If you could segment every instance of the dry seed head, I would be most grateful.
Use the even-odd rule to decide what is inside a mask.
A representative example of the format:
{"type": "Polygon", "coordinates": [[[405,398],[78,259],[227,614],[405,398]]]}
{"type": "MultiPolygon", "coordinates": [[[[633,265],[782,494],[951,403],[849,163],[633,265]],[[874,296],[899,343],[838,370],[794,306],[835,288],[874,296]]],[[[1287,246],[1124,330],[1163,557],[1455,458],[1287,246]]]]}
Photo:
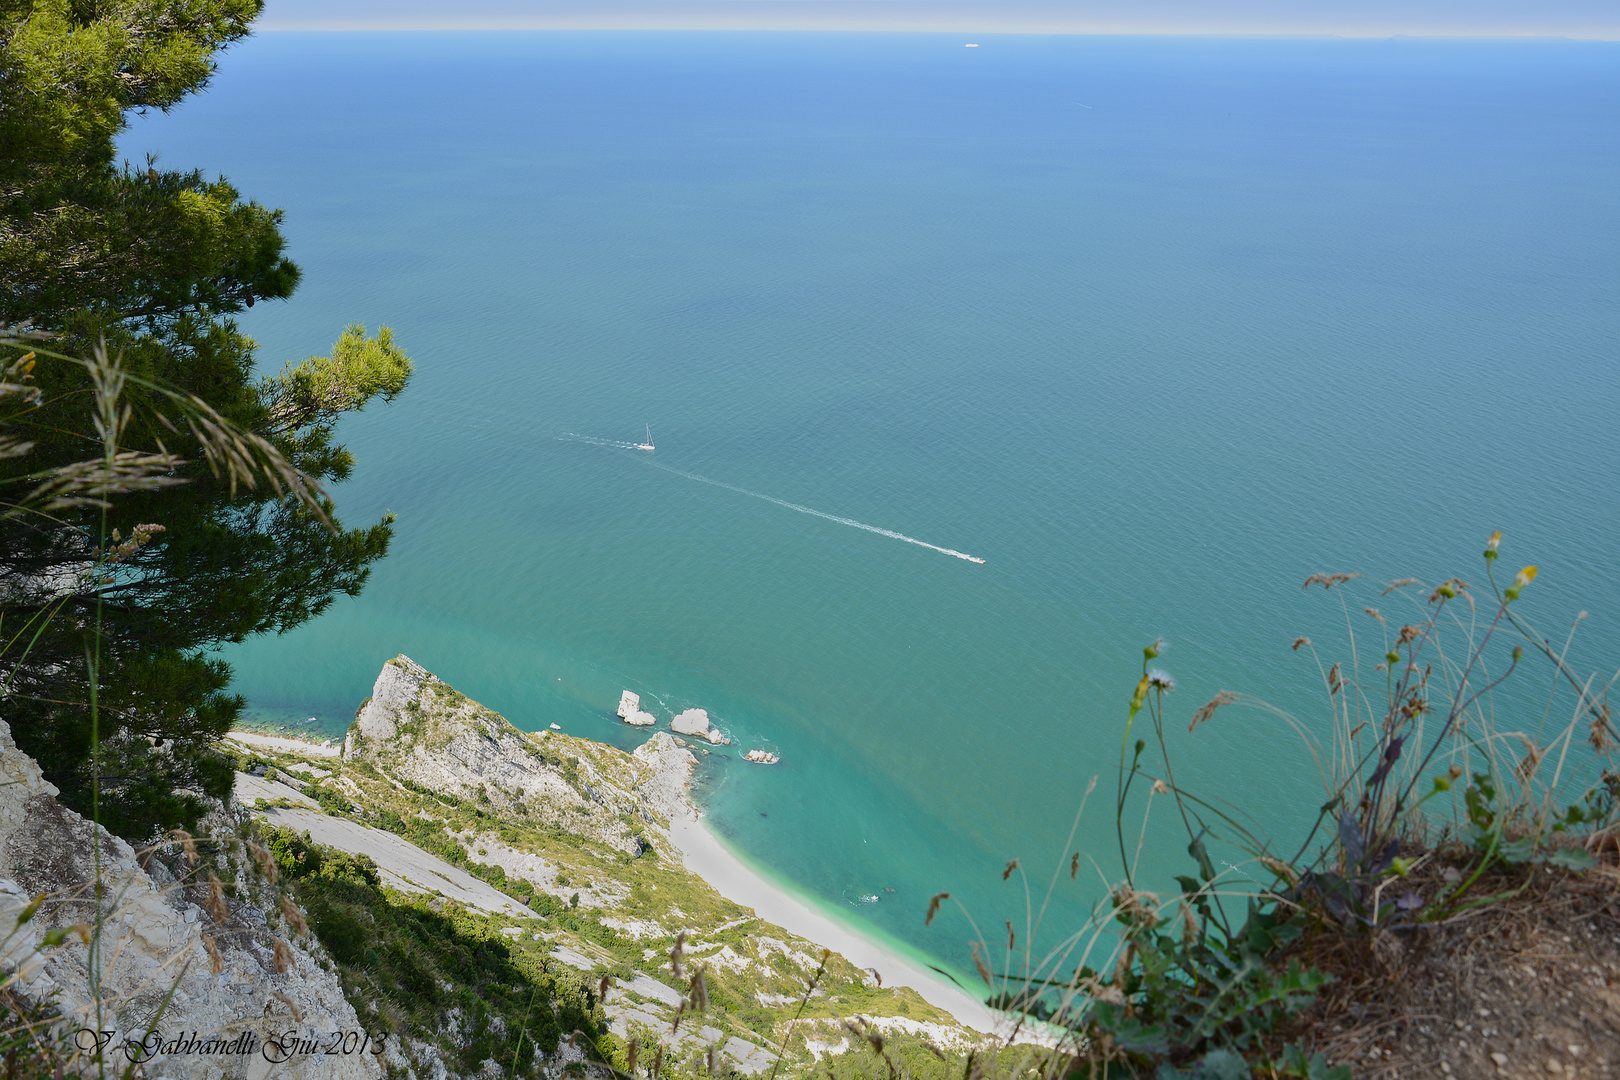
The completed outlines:
{"type": "Polygon", "coordinates": [[[207,935],[202,935],[202,940],[209,957],[212,974],[219,975],[223,969],[223,960],[214,939],[207,935]]]}
{"type": "Polygon", "coordinates": [[[707,989],[704,969],[700,967],[693,975],[689,987],[689,997],[695,1011],[706,1011],[709,1006],[709,998],[707,989]]]}
{"type": "Polygon", "coordinates": [[[257,843],[249,841],[248,846],[249,853],[258,865],[270,885],[276,885],[278,878],[278,869],[273,857],[267,849],[257,843]]]}
{"type": "Polygon", "coordinates": [[[639,1040],[633,1037],[628,1041],[626,1056],[627,1072],[633,1076],[636,1072],[637,1060],[640,1047],[639,1040]]]}
{"type": "Polygon", "coordinates": [[[1157,779],[1153,783],[1152,788],[1153,794],[1169,794],[1171,790],[1170,786],[1162,779],[1157,779]]]}
{"type": "Polygon", "coordinates": [[[1080,854],[1077,850],[1072,856],[1071,861],[1071,880],[1077,879],[1077,874],[1080,854]]]}
{"type": "Polygon", "coordinates": [[[1012,872],[1018,867],[1019,863],[1017,859],[1013,859],[1007,863],[1003,874],[1003,881],[1008,880],[1012,872]]]}
{"type": "Polygon", "coordinates": [[[1364,612],[1378,621],[1382,624],[1386,622],[1385,618],[1382,615],[1376,608],[1370,607],[1365,607],[1364,612]]]}
{"type": "Polygon", "coordinates": [[[284,974],[295,965],[295,957],[289,945],[279,937],[275,937],[273,944],[273,963],[278,973],[284,974]]]}
{"type": "Polygon", "coordinates": [[[1292,650],[1297,651],[1302,647],[1307,647],[1311,645],[1310,638],[1301,636],[1296,638],[1292,645],[1292,650]]]}
{"type": "Polygon", "coordinates": [[[1010,950],[1014,948],[1015,940],[1015,936],[1013,926],[1010,920],[1005,920],[1008,938],[1007,947],[1010,950]]]}
{"type": "Polygon", "coordinates": [[[1599,703],[1594,710],[1588,739],[1597,753],[1606,753],[1614,744],[1614,734],[1609,706],[1605,703],[1599,703]]]}
{"type": "Polygon", "coordinates": [[[175,829],[172,834],[181,844],[190,866],[195,866],[198,861],[198,854],[192,835],[182,829],[175,829]]]}
{"type": "Polygon", "coordinates": [[[599,982],[598,991],[598,996],[600,1001],[605,1004],[608,998],[608,994],[612,981],[612,975],[604,975],[599,982]]]}
{"type": "Polygon", "coordinates": [[[980,954],[981,943],[974,942],[972,946],[972,953],[975,966],[978,973],[987,986],[994,986],[991,974],[980,954]]]}
{"type": "Polygon", "coordinates": [[[1183,898],[1180,902],[1180,912],[1183,923],[1183,947],[1189,950],[1197,943],[1199,935],[1196,921],[1192,909],[1183,898]]]}
{"type": "Polygon", "coordinates": [[[882,979],[881,974],[877,968],[873,967],[865,970],[872,975],[877,984],[878,988],[882,988],[882,979]]]}
{"type": "Polygon", "coordinates": [[[684,978],[681,968],[681,962],[684,951],[684,942],[687,936],[685,931],[681,931],[677,935],[673,946],[669,953],[672,976],[678,980],[684,978]]]}
{"type": "Polygon", "coordinates": [[[1314,584],[1322,584],[1325,590],[1357,578],[1362,575],[1354,573],[1335,573],[1333,574],[1312,574],[1304,583],[1301,589],[1307,589],[1314,584]]]}
{"type": "Polygon", "coordinates": [[[1380,594],[1380,596],[1386,595],[1390,592],[1400,588],[1421,583],[1418,579],[1412,578],[1403,578],[1391,582],[1380,594]]]}
{"type": "MultiPolygon", "coordinates": [[[[284,993],[278,991],[274,991],[273,996],[285,1004],[289,1008],[295,1022],[301,1022],[301,1011],[293,1000],[284,993]]],[[[278,939],[277,945],[281,944],[278,939]]]]}
{"type": "Polygon", "coordinates": [[[289,925],[294,932],[302,935],[308,932],[307,923],[302,913],[294,902],[285,894],[280,899],[280,908],[289,925]]]}
{"type": "Polygon", "coordinates": [[[1537,769],[1545,753],[1544,749],[1537,747],[1529,737],[1521,733],[1514,733],[1524,746],[1527,752],[1514,771],[1521,783],[1527,780],[1537,769]]]}
{"type": "Polygon", "coordinates": [[[221,882],[211,870],[208,874],[208,893],[206,899],[206,905],[210,914],[217,924],[223,924],[228,918],[228,909],[225,904],[221,882]]]}
{"type": "MultiPolygon", "coordinates": [[[[1190,733],[1199,725],[1210,719],[1218,708],[1233,703],[1237,700],[1237,695],[1223,690],[1194,713],[1188,729],[1190,733]]],[[[1295,643],[1296,650],[1301,643],[1308,644],[1308,639],[1301,638],[1295,643]]]]}

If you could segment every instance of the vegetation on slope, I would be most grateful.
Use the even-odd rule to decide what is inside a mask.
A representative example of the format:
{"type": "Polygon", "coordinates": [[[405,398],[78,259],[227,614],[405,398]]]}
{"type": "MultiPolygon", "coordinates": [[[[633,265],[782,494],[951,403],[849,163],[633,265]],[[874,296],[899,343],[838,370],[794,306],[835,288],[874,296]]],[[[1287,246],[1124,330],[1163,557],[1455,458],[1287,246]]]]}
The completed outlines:
{"type": "Polygon", "coordinates": [[[287,828],[261,827],[259,836],[273,856],[288,887],[306,913],[308,924],[339,968],[346,993],[369,1028],[372,1024],[398,1039],[431,1042],[453,1074],[472,1075],[494,1060],[504,1075],[533,1076],[564,1040],[581,1040],[593,1048],[607,1028],[601,1004],[587,977],[548,957],[543,948],[519,934],[501,934],[501,922],[419,894],[404,894],[384,889],[371,860],[314,844],[287,828]]]}
{"type": "MultiPolygon", "coordinates": [[[[555,975],[565,969],[558,954],[567,955],[591,996],[606,992],[605,1013],[620,1034],[581,1025],[579,1040],[603,1064],[628,1069],[634,1041],[641,1071],[654,1061],[675,1076],[709,1071],[712,1043],[736,1038],[773,1055],[786,1044],[782,1075],[802,1075],[839,1042],[858,1058],[843,1023],[856,1015],[914,1029],[896,1036],[931,1057],[980,1040],[909,988],[882,987],[874,975],[759,919],[683,868],[657,813],[631,810],[631,791],[649,775],[649,765],[617,748],[556,733],[528,736],[443,684],[432,681],[402,710],[393,747],[368,739],[351,758],[336,760],[257,750],[240,755],[238,767],[297,786],[326,812],[391,832],[493,885],[534,912],[532,920],[458,911],[457,926],[499,946],[532,989],[536,964],[555,975]],[[454,764],[457,753],[473,753],[499,735],[547,776],[528,774],[526,795],[454,764]],[[668,996],[691,994],[690,978],[702,971],[705,1007],[676,1031],[668,996]],[[656,979],[664,988],[650,995],[631,986],[640,978],[656,979]],[[413,747],[425,746],[437,771],[423,771],[413,747]],[[801,1002],[812,978],[816,993],[801,1002]],[[435,776],[432,787],[414,776],[435,776]]],[[[311,926],[343,969],[351,1000],[362,1017],[391,1009],[398,1031],[421,1041],[443,1040],[448,1010],[457,1009],[464,1025],[468,1007],[447,997],[407,998],[417,981],[390,973],[375,981],[366,974],[371,955],[344,944],[363,918],[340,897],[325,869],[292,877],[311,926]]],[[[325,867],[320,849],[285,828],[270,833],[274,844],[325,867]]],[[[447,910],[442,899],[386,893],[392,912],[447,910]]],[[[295,804],[286,798],[262,805],[268,830],[295,804]]],[[[446,1046],[445,1058],[469,1067],[479,1052],[446,1046]]],[[[490,1004],[508,1038],[517,1030],[504,1005],[490,1004]]],[[[733,1069],[737,1062],[721,1053],[714,1068],[733,1069]]]]}

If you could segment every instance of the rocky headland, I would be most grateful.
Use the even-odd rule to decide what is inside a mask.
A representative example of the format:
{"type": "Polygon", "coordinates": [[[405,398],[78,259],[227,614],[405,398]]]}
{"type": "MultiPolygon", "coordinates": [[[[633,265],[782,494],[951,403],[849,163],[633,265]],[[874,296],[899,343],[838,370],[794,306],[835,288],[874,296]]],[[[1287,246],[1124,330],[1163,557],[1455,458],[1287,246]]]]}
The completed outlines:
{"type": "MultiPolygon", "coordinates": [[[[47,898],[3,947],[19,1001],[58,1003],[57,1031],[107,1030],[106,1053],[150,1039],[147,1029],[259,1040],[355,1031],[375,1037],[382,1052],[347,1054],[340,1068],[307,1054],[273,1066],[277,1075],[451,1077],[560,1074],[573,1062],[597,1060],[625,1067],[629,1045],[700,1063],[713,1053],[742,1075],[764,1073],[784,1052],[789,1076],[832,1054],[853,1052],[845,1019],[948,1050],[977,1046],[983,1037],[927,1001],[728,900],[686,866],[670,829],[697,816],[688,792],[697,757],[671,732],[658,731],[633,752],[554,731],[525,733],[402,655],[385,664],[336,756],[331,749],[254,738],[230,744],[239,767],[236,797],[212,816],[205,836],[164,839],[141,853],[61,807],[31,760],[0,738],[0,919],[9,925],[37,894],[47,898]],[[93,929],[97,845],[104,900],[97,945],[104,960],[100,996],[90,992],[89,946],[74,934],[55,944],[48,934],[82,925],[93,929]],[[539,1024],[532,1003],[548,995],[554,1004],[539,1024]]],[[[148,1075],[206,1078],[268,1074],[264,1053],[224,1074],[206,1054],[160,1053],[144,1062],[148,1075]]],[[[725,739],[699,710],[690,710],[674,729],[710,743],[725,739]]],[[[646,715],[628,693],[620,713],[646,715]]]]}

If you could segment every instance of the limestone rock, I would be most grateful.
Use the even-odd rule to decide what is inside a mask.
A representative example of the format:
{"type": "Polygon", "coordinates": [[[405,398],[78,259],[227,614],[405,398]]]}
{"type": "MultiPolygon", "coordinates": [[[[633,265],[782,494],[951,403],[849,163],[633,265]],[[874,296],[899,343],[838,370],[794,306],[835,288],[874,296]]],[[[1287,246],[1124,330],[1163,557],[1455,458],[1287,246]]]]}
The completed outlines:
{"type": "Polygon", "coordinates": [[[385,664],[375,684],[372,699],[361,709],[345,743],[344,758],[367,761],[400,778],[507,813],[522,808],[569,833],[593,840],[634,856],[642,853],[644,828],[634,823],[638,818],[656,831],[662,827],[635,790],[647,768],[630,755],[606,745],[552,731],[543,737],[522,732],[496,713],[471,700],[402,655],[385,664]]]}
{"type": "Polygon", "coordinates": [[[705,709],[687,709],[674,717],[671,723],[672,730],[678,733],[700,737],[708,737],[710,726],[710,722],[705,709]]]}
{"type": "Polygon", "coordinates": [[[688,795],[688,786],[697,761],[696,756],[668,733],[660,732],[634,751],[633,758],[649,767],[649,773],[634,789],[645,804],[668,820],[697,815],[688,795]]]}
{"type": "Polygon", "coordinates": [[[656,718],[650,713],[641,710],[639,695],[626,689],[622,694],[618,709],[616,714],[627,723],[637,726],[650,726],[656,724],[656,718]]]}
{"type": "MultiPolygon", "coordinates": [[[[31,896],[46,896],[36,915],[7,938],[0,952],[0,966],[19,974],[14,986],[33,1001],[55,999],[64,1033],[85,1027],[113,1031],[111,1046],[122,1048],[128,1039],[139,1043],[153,1024],[167,1040],[193,1034],[200,1040],[256,1040],[259,1047],[292,1031],[308,1039],[361,1027],[335,976],[323,970],[298,941],[271,929],[263,909],[234,898],[224,898],[224,919],[218,923],[209,912],[208,885],[189,876],[177,879],[159,859],[138,855],[128,844],[60,804],[34,761],[16,748],[7,725],[0,721],[0,926],[11,927],[31,896]],[[86,943],[72,933],[59,948],[41,948],[45,933],[56,928],[95,925],[98,852],[102,901],[100,1023],[90,981],[86,943]],[[278,937],[284,944],[285,973],[278,971],[274,955],[278,937]],[[212,941],[222,967],[215,975],[207,943],[212,941]]],[[[373,1055],[296,1055],[274,1067],[261,1051],[225,1057],[193,1052],[154,1055],[143,1067],[144,1076],[192,1080],[218,1080],[222,1072],[256,1078],[271,1074],[293,1080],[360,1080],[383,1076],[373,1055]]],[[[129,1062],[120,1048],[110,1060],[116,1068],[129,1062]]]]}
{"type": "Polygon", "coordinates": [[[343,757],[352,758],[351,745],[366,739],[389,740],[397,734],[396,715],[410,703],[420,697],[424,684],[440,682],[437,678],[404,655],[400,655],[385,663],[374,685],[372,695],[358,711],[355,724],[345,742],[343,757]]]}

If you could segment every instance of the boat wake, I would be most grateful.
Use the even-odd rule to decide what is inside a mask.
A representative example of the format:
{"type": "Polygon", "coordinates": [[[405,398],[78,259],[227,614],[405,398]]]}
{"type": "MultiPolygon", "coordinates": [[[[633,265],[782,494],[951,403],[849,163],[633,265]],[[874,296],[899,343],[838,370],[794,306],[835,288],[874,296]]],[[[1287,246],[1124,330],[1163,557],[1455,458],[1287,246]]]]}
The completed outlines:
{"type": "Polygon", "coordinates": [[[784,508],[918,546],[973,563],[983,565],[985,560],[970,554],[934,544],[897,532],[807,507],[695,474],[685,472],[654,461],[648,461],[655,467],[690,480],[710,485],[775,504],[784,508]]]}
{"type": "Polygon", "coordinates": [[[575,441],[602,447],[622,449],[640,449],[642,444],[619,440],[602,439],[570,432],[565,432],[558,436],[559,441],[575,441]]]}

